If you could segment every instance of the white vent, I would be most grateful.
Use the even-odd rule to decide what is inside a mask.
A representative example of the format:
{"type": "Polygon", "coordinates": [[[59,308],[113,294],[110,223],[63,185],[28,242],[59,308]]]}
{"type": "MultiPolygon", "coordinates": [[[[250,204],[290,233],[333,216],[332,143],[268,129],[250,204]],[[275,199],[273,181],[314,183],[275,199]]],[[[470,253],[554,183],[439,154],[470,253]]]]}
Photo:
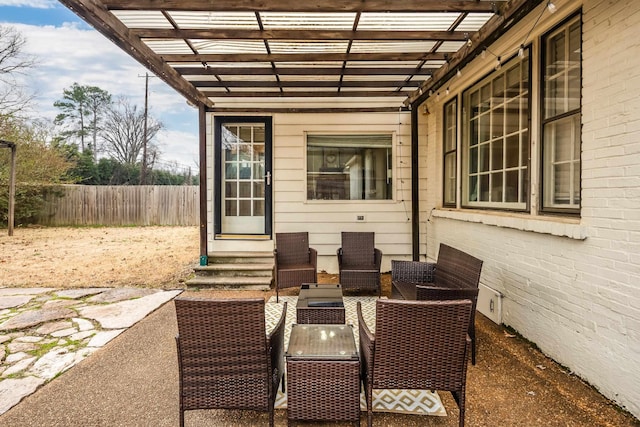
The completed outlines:
{"type": "Polygon", "coordinates": [[[479,293],[477,303],[477,310],[484,315],[497,324],[501,324],[502,308],[502,295],[497,291],[480,283],[479,288],[479,293]]]}

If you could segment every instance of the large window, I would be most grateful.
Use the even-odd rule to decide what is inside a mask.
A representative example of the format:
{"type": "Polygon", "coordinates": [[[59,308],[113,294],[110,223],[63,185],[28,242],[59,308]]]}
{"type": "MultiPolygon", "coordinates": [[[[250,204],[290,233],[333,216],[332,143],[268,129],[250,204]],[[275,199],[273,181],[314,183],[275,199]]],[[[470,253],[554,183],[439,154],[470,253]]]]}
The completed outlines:
{"type": "Polygon", "coordinates": [[[307,200],[383,200],[392,198],[392,134],[348,135],[315,135],[309,134],[307,138],[307,200]]]}
{"type": "Polygon", "coordinates": [[[580,180],[581,126],[580,122],[581,110],[581,22],[579,16],[542,38],[543,51],[543,118],[542,127],[543,171],[542,190],[543,198],[542,209],[548,211],[579,212],[580,202],[580,180]]]}
{"type": "Polygon", "coordinates": [[[504,209],[523,210],[527,209],[529,178],[529,137],[530,84],[529,49],[524,49],[523,56],[513,58],[489,76],[463,93],[463,112],[464,150],[462,154],[463,166],[463,192],[462,205],[470,207],[482,207],[504,209]]]}
{"type": "Polygon", "coordinates": [[[456,166],[457,148],[457,99],[453,99],[444,106],[444,139],[443,194],[443,202],[444,206],[456,206],[456,198],[457,182],[456,178],[457,172],[456,166]]]}

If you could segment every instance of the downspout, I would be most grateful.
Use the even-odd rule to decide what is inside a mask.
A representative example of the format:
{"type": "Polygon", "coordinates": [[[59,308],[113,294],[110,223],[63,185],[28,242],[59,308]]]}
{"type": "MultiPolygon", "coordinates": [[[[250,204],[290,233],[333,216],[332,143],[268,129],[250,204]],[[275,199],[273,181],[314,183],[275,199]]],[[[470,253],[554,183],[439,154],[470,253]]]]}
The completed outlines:
{"type": "Polygon", "coordinates": [[[420,245],[419,224],[419,190],[418,177],[419,179],[418,144],[419,139],[418,130],[418,108],[417,104],[413,104],[410,112],[411,120],[411,200],[412,222],[412,259],[419,262],[419,249],[420,245]]]}
{"type": "Polygon", "coordinates": [[[206,112],[204,104],[199,104],[199,167],[200,171],[199,178],[199,206],[200,228],[200,265],[204,266],[208,265],[207,228],[207,176],[206,139],[206,112]]]}

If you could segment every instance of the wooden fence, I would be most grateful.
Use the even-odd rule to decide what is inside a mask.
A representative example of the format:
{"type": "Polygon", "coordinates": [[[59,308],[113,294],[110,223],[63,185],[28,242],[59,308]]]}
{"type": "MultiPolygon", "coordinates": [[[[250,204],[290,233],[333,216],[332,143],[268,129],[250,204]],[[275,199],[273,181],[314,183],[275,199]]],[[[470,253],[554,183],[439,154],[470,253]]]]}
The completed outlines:
{"type": "Polygon", "coordinates": [[[37,222],[38,224],[52,226],[95,225],[114,226],[135,225],[139,226],[148,225],[199,225],[199,186],[101,186],[65,185],[60,187],[63,196],[48,195],[46,199],[45,207],[37,222]]]}

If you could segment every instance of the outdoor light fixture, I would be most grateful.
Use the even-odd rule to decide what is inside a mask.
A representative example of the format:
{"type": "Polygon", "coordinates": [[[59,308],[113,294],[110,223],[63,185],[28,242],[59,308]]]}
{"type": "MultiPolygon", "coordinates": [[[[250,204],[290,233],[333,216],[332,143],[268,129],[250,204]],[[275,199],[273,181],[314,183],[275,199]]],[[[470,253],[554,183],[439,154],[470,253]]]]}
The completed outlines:
{"type": "Polygon", "coordinates": [[[524,47],[525,46],[521,45],[518,51],[518,57],[522,59],[524,56],[524,47]]]}
{"type": "Polygon", "coordinates": [[[498,55],[494,69],[496,70],[496,71],[501,69],[501,59],[498,55]]]}
{"type": "Polygon", "coordinates": [[[555,13],[557,9],[557,7],[553,2],[552,0],[549,0],[547,4],[547,8],[551,14],[555,13]]]}
{"type": "Polygon", "coordinates": [[[462,74],[459,68],[456,73],[456,75],[458,78],[462,76],[462,74]]]}

